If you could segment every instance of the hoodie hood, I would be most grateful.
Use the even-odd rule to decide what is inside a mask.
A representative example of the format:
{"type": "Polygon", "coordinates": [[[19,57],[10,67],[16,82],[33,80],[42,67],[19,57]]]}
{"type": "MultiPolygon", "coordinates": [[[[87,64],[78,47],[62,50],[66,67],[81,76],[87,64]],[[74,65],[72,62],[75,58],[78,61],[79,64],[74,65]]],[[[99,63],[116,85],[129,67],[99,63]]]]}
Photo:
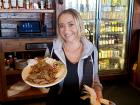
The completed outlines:
{"type": "MultiPolygon", "coordinates": [[[[95,76],[94,74],[97,74],[98,70],[98,61],[97,63],[98,59],[97,61],[98,57],[98,54],[97,49],[93,43],[92,43],[84,37],[81,37],[81,42],[83,43],[84,49],[83,47],[83,52],[78,64],[78,71],[79,83],[79,87],[82,81],[83,75],[83,67],[84,59],[88,58],[88,56],[91,56],[94,50],[94,57],[93,61],[94,59],[93,63],[94,61],[93,66],[93,72],[94,70],[93,76],[93,80],[95,76]]],[[[65,56],[63,49],[63,41],[61,39],[57,38],[58,39],[54,39],[53,42],[53,47],[51,53],[51,55],[53,51],[57,56],[65,65],[66,66],[67,66],[65,56]]],[[[59,82],[60,87],[63,87],[63,80],[60,84],[59,82]]],[[[61,92],[61,89],[60,90],[61,92]]]]}
{"type": "MultiPolygon", "coordinates": [[[[84,48],[81,58],[82,59],[86,58],[90,55],[91,55],[95,47],[91,42],[84,37],[81,37],[81,42],[83,43],[84,47],[84,48]]],[[[65,56],[63,50],[62,45],[63,47],[63,41],[60,39],[58,38],[54,40],[53,43],[53,49],[56,55],[63,61],[63,59],[65,63],[65,57],[62,56],[65,56]]]]}

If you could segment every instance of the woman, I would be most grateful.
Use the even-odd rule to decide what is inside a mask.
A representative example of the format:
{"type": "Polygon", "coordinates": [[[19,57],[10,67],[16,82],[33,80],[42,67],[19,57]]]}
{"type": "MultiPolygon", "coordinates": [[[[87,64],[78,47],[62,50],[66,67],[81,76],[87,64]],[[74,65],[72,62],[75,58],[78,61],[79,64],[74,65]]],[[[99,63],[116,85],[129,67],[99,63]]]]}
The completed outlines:
{"type": "Polygon", "coordinates": [[[68,72],[66,77],[62,82],[57,85],[53,87],[52,86],[48,95],[48,105],[51,101],[56,102],[56,104],[65,105],[71,104],[80,105],[87,102],[82,101],[80,98],[81,93],[83,85],[87,85],[93,88],[97,94],[97,98],[102,98],[102,86],[99,80],[98,73],[98,53],[96,47],[82,35],[83,30],[84,31],[83,27],[82,20],[79,13],[76,10],[72,9],[68,9],[61,12],[58,17],[58,25],[57,27],[58,37],[57,39],[53,41],[52,56],[60,60],[66,65],[68,72]],[[56,100],[54,101],[54,97],[56,97],[57,101],[56,100]],[[58,95],[54,94],[58,92],[58,95]]]}

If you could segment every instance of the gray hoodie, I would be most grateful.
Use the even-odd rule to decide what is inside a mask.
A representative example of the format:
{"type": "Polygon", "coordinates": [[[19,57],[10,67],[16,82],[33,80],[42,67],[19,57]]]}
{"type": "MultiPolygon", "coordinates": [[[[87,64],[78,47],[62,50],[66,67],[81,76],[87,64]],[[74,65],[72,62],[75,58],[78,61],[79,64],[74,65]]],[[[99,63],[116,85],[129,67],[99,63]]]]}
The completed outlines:
{"type": "MultiPolygon", "coordinates": [[[[99,80],[98,73],[98,52],[96,47],[88,40],[84,37],[81,37],[81,42],[83,43],[84,47],[84,49],[81,57],[78,63],[78,72],[79,82],[79,86],[81,85],[83,76],[83,65],[84,59],[85,59],[89,56],[91,56],[92,61],[91,59],[91,61],[92,63],[94,59],[93,68],[93,82],[92,86],[93,88],[97,86],[100,86],[102,89],[102,86],[99,80]],[[94,58],[93,60],[91,55],[94,50],[94,58]]],[[[62,48],[63,41],[60,39],[58,38],[54,40],[53,43],[53,47],[51,53],[51,55],[53,51],[57,56],[65,65],[66,67],[66,61],[63,49],[62,48]]],[[[63,87],[63,80],[60,84],[60,87],[63,87]]]]}

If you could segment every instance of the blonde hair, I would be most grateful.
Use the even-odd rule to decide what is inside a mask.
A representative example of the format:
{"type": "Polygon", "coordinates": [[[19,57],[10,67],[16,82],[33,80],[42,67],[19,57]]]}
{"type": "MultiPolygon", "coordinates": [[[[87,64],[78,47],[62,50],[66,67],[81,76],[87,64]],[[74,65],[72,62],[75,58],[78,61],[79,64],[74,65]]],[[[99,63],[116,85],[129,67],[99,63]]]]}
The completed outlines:
{"type": "Polygon", "coordinates": [[[82,19],[79,12],[78,12],[74,9],[70,9],[72,8],[68,9],[67,9],[63,11],[58,15],[58,18],[57,21],[58,19],[57,24],[57,34],[59,35],[58,38],[60,36],[59,29],[59,21],[60,17],[64,14],[68,14],[72,15],[75,21],[77,28],[78,32],[78,36],[81,37],[83,34],[84,28],[82,19]]]}

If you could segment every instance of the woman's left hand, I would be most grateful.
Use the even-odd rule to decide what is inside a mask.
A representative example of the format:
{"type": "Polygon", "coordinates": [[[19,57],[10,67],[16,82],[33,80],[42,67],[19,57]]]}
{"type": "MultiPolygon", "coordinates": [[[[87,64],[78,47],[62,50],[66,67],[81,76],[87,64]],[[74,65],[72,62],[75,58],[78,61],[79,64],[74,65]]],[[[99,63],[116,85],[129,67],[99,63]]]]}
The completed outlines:
{"type": "Polygon", "coordinates": [[[95,93],[97,92],[92,88],[86,85],[84,85],[84,93],[86,93],[86,95],[80,98],[84,99],[89,98],[90,100],[90,104],[93,105],[100,105],[100,101],[98,99],[99,95],[101,98],[101,96],[100,92],[95,93]],[[98,96],[97,97],[97,95],[98,95],[98,96]]]}
{"type": "Polygon", "coordinates": [[[102,91],[100,90],[95,90],[97,98],[97,99],[99,102],[102,97],[103,99],[102,91]]]}

